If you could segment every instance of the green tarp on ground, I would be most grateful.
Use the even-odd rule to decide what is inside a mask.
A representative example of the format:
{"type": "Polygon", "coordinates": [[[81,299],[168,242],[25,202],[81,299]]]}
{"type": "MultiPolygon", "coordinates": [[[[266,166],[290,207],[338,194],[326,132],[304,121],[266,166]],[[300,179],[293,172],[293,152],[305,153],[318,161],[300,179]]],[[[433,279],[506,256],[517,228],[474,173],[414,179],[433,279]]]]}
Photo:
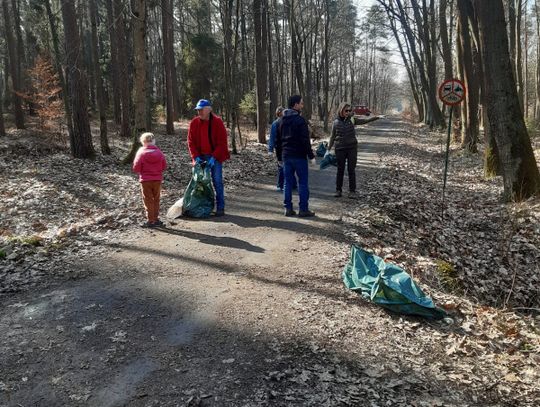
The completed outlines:
{"type": "Polygon", "coordinates": [[[443,319],[446,315],[445,311],[436,307],[431,299],[425,295],[408,274],[399,267],[390,263],[385,263],[383,259],[358,247],[352,245],[349,263],[345,266],[342,276],[346,287],[361,294],[365,298],[396,313],[416,315],[432,319],[443,319]]]}

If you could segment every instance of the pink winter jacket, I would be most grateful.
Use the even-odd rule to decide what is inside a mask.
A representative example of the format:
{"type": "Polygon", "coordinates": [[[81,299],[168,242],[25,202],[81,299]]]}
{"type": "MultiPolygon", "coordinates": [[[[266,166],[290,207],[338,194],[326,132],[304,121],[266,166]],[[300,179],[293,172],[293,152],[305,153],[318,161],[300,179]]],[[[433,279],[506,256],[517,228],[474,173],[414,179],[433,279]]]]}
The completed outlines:
{"type": "Polygon", "coordinates": [[[140,148],[137,153],[133,165],[133,172],[138,173],[140,182],[149,181],[159,181],[163,180],[163,172],[167,167],[165,156],[157,146],[153,145],[148,145],[140,148]]]}

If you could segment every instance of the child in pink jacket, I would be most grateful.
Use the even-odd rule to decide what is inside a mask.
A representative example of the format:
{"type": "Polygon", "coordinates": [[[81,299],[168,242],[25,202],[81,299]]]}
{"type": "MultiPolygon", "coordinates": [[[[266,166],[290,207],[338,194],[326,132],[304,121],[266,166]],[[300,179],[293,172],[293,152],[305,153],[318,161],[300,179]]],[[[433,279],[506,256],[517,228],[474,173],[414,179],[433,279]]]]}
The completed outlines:
{"type": "Polygon", "coordinates": [[[159,221],[160,192],[163,179],[163,172],[167,166],[165,157],[161,151],[155,144],[155,138],[152,133],[146,132],[141,135],[140,141],[143,146],[137,152],[133,165],[133,171],[139,174],[139,180],[141,184],[141,191],[147,219],[141,226],[147,228],[163,226],[163,222],[159,221]]]}

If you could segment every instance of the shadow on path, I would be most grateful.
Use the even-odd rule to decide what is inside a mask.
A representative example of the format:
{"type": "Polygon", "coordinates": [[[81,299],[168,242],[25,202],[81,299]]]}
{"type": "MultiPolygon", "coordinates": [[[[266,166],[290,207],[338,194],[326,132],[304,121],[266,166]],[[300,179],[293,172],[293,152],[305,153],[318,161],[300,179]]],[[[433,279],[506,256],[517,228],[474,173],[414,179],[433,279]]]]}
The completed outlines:
{"type": "Polygon", "coordinates": [[[243,240],[231,237],[220,237],[186,230],[166,228],[165,226],[153,229],[159,232],[184,237],[190,239],[197,240],[202,243],[212,245],[240,249],[257,253],[265,253],[264,249],[258,246],[253,245],[243,240]]]}

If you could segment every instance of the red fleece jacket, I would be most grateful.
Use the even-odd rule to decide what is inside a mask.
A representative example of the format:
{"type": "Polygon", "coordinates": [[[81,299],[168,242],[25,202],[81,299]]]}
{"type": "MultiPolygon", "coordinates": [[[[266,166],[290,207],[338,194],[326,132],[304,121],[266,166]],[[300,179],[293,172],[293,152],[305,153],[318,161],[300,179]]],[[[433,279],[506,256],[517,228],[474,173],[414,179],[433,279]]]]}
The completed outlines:
{"type": "MultiPolygon", "coordinates": [[[[211,136],[213,148],[211,155],[218,161],[221,163],[230,158],[227,140],[227,131],[221,118],[212,113],[211,128],[211,136]]],[[[208,140],[208,136],[207,132],[201,133],[200,129],[201,125],[201,121],[200,117],[196,117],[189,123],[188,138],[188,146],[193,160],[204,153],[201,151],[202,141],[202,137],[206,137],[205,141],[208,140]]]]}

